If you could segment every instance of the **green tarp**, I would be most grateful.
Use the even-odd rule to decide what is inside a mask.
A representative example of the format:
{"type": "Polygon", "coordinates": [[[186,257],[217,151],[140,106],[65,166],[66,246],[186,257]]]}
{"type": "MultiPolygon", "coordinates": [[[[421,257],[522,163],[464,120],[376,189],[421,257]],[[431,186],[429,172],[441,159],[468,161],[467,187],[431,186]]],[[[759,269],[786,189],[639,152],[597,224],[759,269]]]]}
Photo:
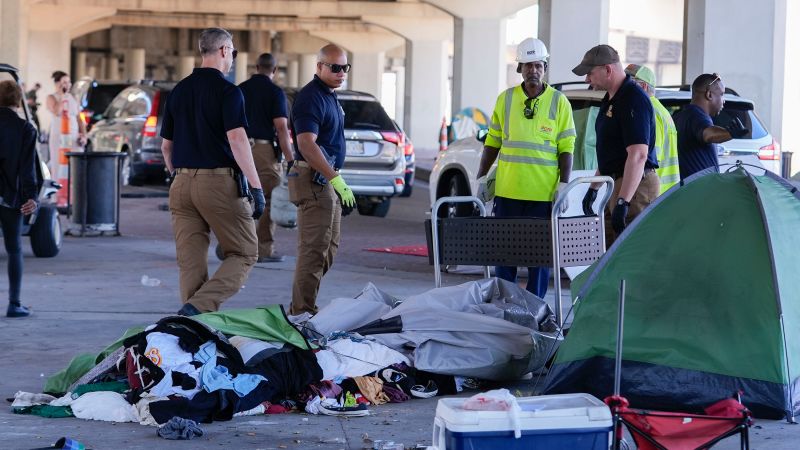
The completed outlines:
{"type": "Polygon", "coordinates": [[[686,184],[666,193],[637,218],[607,253],[573,282],[572,292],[577,300],[573,324],[558,353],[546,391],[550,393],[589,390],[601,398],[610,393],[615,347],[619,281],[626,279],[623,385],[629,388],[627,394],[640,400],[636,406],[679,409],[683,406],[703,406],[744,389],[746,404],[768,416],[799,409],[791,392],[800,379],[800,279],[796,274],[800,263],[800,198],[789,184],[772,175],[753,176],[739,169],[727,174],[706,173],[689,179],[686,184]]]}
{"type": "MultiPolygon", "coordinates": [[[[288,343],[307,350],[310,346],[300,332],[289,323],[280,305],[271,305],[252,309],[235,309],[218,312],[201,314],[192,318],[228,335],[238,335],[267,341],[288,343]]],[[[121,337],[98,354],[88,353],[81,354],[73,358],[65,369],[49,377],[42,392],[55,393],[65,393],[69,386],[99,363],[107,356],[121,346],[123,341],[127,338],[143,331],[145,327],[139,326],[128,329],[121,337]]]]}

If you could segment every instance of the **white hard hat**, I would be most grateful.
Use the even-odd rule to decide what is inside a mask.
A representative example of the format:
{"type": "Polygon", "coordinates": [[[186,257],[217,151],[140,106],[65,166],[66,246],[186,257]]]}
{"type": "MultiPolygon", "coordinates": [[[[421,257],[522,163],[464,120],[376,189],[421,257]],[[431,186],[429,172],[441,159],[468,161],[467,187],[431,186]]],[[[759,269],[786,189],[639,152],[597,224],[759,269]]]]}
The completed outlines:
{"type": "Polygon", "coordinates": [[[540,61],[546,62],[549,56],[548,51],[544,43],[540,40],[533,38],[527,38],[520,43],[517,48],[517,52],[516,61],[519,63],[526,63],[540,61]]]}

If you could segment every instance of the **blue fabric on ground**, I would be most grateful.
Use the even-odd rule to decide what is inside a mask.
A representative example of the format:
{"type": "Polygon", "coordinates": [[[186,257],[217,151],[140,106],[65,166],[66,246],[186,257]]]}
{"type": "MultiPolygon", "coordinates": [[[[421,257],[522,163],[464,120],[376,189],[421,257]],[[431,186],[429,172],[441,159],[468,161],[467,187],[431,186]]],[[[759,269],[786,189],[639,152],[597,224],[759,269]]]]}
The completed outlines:
{"type": "Polygon", "coordinates": [[[194,360],[202,363],[201,372],[201,383],[204,390],[211,392],[222,389],[226,389],[233,390],[239,397],[243,397],[250,393],[261,381],[268,381],[263,376],[252,374],[240,374],[235,377],[231,375],[226,367],[217,365],[216,354],[216,346],[214,342],[208,342],[201,346],[195,355],[194,360]]]}

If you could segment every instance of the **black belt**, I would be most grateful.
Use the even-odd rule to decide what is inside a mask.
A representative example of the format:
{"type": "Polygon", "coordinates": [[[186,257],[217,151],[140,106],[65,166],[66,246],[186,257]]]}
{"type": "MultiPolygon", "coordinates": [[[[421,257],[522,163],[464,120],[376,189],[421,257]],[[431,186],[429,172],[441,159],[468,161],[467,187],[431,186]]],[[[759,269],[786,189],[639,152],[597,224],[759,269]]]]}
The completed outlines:
{"type": "MultiPolygon", "coordinates": [[[[624,175],[624,171],[619,171],[621,172],[613,172],[607,175],[611,177],[611,178],[615,180],[623,177],[624,175]]],[[[648,173],[655,172],[655,169],[651,167],[646,167],[643,172],[642,177],[643,179],[648,173]]]]}

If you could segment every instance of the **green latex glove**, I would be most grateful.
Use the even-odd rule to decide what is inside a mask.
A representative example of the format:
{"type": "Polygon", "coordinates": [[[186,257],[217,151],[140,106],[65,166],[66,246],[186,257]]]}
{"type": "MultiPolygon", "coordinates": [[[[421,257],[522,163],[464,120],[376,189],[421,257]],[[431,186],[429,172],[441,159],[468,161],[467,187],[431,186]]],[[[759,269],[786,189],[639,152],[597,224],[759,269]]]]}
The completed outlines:
{"type": "Polygon", "coordinates": [[[330,184],[332,185],[340,199],[343,206],[350,208],[355,207],[355,199],[354,195],[352,191],[340,175],[338,175],[330,180],[330,184]]]}

